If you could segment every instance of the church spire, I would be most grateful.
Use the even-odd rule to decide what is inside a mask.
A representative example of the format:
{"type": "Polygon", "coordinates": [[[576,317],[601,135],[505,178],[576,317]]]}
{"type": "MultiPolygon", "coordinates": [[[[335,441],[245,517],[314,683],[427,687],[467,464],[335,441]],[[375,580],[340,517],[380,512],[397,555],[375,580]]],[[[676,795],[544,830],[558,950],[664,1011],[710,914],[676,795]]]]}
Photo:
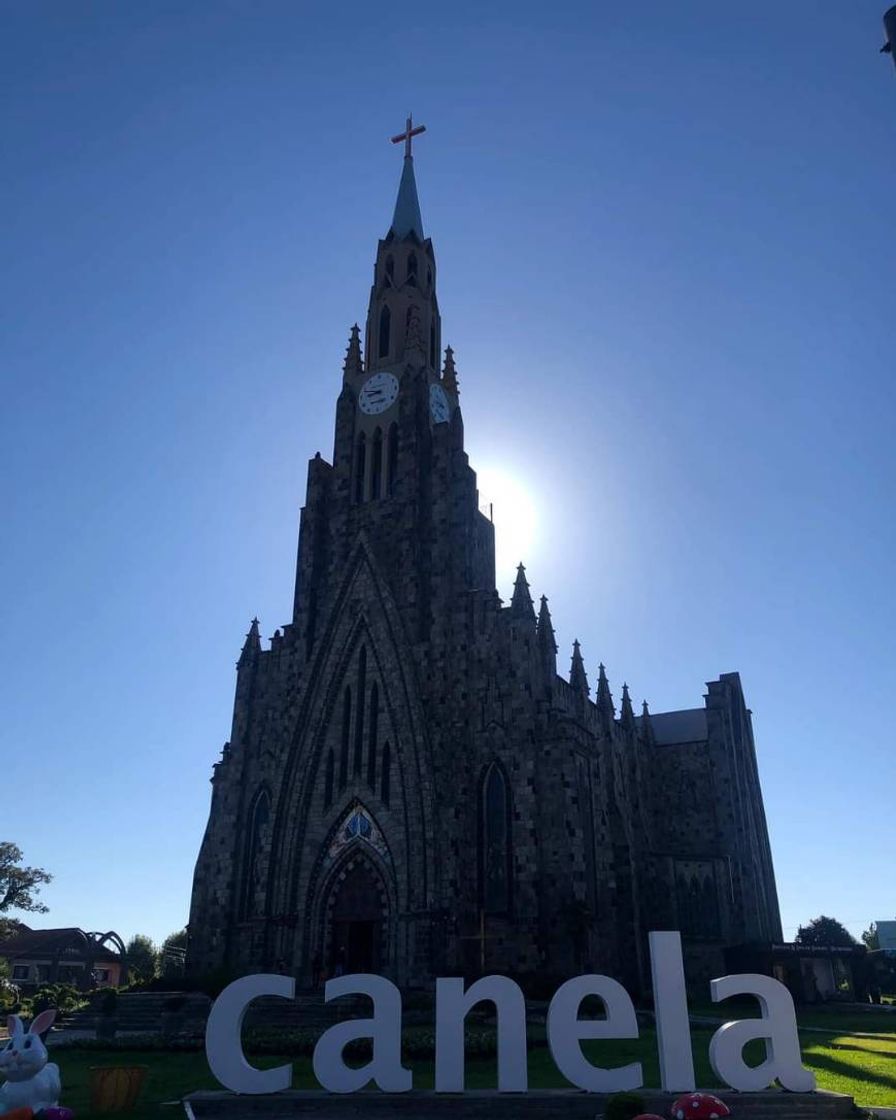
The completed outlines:
{"type": "Polygon", "coordinates": [[[442,380],[445,388],[456,395],[459,395],[459,390],[454,359],[454,352],[451,346],[446,346],[444,364],[442,372],[442,380]]]}
{"type": "Polygon", "coordinates": [[[261,645],[259,629],[259,619],[253,618],[242,649],[238,663],[238,669],[256,661],[258,656],[261,652],[261,645]]]}
{"type": "Polygon", "coordinates": [[[424,239],[423,226],[416,185],[411,147],[411,138],[425,131],[425,126],[413,127],[412,118],[409,114],[404,132],[391,138],[393,143],[405,142],[405,153],[401,178],[390,230],[395,237],[400,240],[412,235],[416,237],[421,243],[424,239]]]}
{"type": "Polygon", "coordinates": [[[356,322],[351,329],[349,342],[344,362],[344,375],[348,376],[363,373],[363,362],[361,353],[359,325],[356,322]]]}
{"type": "Polygon", "coordinates": [[[627,683],[624,683],[622,689],[622,695],[620,721],[622,726],[627,730],[632,730],[636,727],[634,713],[627,683]]]}
{"type": "Polygon", "coordinates": [[[613,703],[608,681],[603,663],[599,664],[599,673],[598,684],[595,701],[599,712],[606,720],[613,720],[615,717],[615,709],[613,703]]]}
{"type": "Polygon", "coordinates": [[[537,619],[536,640],[542,663],[548,675],[548,683],[552,683],[556,673],[556,658],[557,648],[553,626],[546,596],[542,595],[537,619]]]}
{"type": "Polygon", "coordinates": [[[587,678],[578,640],[574,640],[569,682],[572,688],[587,697],[590,693],[590,689],[587,678]]]}
{"type": "Polygon", "coordinates": [[[655,745],[655,737],[651,718],[648,707],[648,703],[645,699],[642,704],[641,729],[644,742],[648,745],[655,745]]]}
{"type": "Polygon", "coordinates": [[[518,566],[511,603],[511,614],[516,617],[524,618],[531,621],[535,621],[535,613],[524,566],[521,562],[518,566]]]}

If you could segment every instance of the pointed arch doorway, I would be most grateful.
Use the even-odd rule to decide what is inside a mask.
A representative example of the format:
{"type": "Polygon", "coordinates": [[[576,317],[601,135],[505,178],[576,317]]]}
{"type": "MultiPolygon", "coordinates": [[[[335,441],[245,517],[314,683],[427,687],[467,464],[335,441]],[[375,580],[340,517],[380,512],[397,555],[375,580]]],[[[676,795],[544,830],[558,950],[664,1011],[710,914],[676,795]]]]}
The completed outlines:
{"type": "Polygon", "coordinates": [[[380,973],[388,971],[389,945],[389,907],[388,894],[379,871],[365,853],[358,851],[346,862],[331,884],[326,908],[325,963],[329,976],[338,973],[380,973]]]}

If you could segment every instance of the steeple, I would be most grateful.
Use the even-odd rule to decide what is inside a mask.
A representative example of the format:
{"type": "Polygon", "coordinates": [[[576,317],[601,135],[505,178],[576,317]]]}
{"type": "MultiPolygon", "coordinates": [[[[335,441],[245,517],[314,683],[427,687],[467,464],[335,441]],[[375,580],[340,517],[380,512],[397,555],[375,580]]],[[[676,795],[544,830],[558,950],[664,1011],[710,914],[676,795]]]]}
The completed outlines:
{"type": "Polygon", "coordinates": [[[511,612],[512,616],[535,621],[535,614],[534,607],[526,578],[524,566],[521,562],[518,566],[511,602],[511,612]]]}
{"type": "Polygon", "coordinates": [[[553,679],[556,674],[556,658],[557,648],[553,626],[546,596],[542,595],[537,619],[536,640],[542,663],[548,677],[548,684],[553,684],[553,679]]]}
{"type": "Polygon", "coordinates": [[[237,665],[241,668],[256,661],[261,651],[261,645],[259,629],[259,621],[256,616],[251,622],[237,665]]]}
{"type": "Polygon", "coordinates": [[[424,235],[411,152],[411,138],[424,131],[424,126],[414,126],[409,116],[404,132],[391,138],[393,143],[405,142],[405,157],[391,226],[386,237],[379,241],[365,332],[365,372],[370,375],[383,369],[397,376],[406,359],[415,367],[425,369],[430,380],[439,378],[439,359],[441,352],[441,326],[436,293],[436,265],[432,242],[424,235]]]}
{"type": "Polygon", "coordinates": [[[599,713],[607,720],[613,720],[615,717],[615,711],[605,670],[603,663],[599,664],[599,673],[598,684],[595,701],[599,713]]]}
{"type": "Polygon", "coordinates": [[[349,376],[363,373],[363,363],[361,351],[359,326],[356,322],[351,329],[349,342],[346,353],[343,372],[345,376],[349,376]]]}
{"type": "Polygon", "coordinates": [[[450,345],[446,347],[445,353],[444,366],[442,372],[442,380],[445,388],[456,395],[459,395],[459,390],[454,359],[454,351],[450,345]]]}
{"type": "Polygon", "coordinates": [[[393,143],[405,142],[405,153],[401,178],[390,231],[397,239],[401,240],[412,235],[421,243],[424,239],[423,226],[416,185],[411,144],[412,137],[425,131],[425,126],[413,127],[412,117],[408,115],[405,132],[391,138],[393,143]]]}
{"type": "Polygon", "coordinates": [[[649,712],[647,700],[644,700],[642,704],[641,729],[643,741],[648,745],[655,745],[655,737],[652,724],[652,720],[649,712]]]}
{"type": "Polygon", "coordinates": [[[634,714],[627,683],[623,683],[620,720],[622,726],[627,730],[634,730],[636,726],[634,714]]]}
{"type": "Polygon", "coordinates": [[[569,682],[572,688],[587,697],[591,693],[586,674],[578,640],[574,640],[569,682]]]}

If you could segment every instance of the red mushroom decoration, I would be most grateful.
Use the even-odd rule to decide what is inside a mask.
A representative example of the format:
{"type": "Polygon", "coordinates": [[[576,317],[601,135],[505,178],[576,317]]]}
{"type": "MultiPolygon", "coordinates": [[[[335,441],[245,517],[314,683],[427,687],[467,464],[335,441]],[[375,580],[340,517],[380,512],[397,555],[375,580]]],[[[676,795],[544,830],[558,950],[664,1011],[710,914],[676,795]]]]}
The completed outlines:
{"type": "Polygon", "coordinates": [[[672,1106],[671,1115],[674,1120],[717,1120],[731,1115],[730,1111],[726,1104],[714,1095],[700,1092],[694,1092],[679,1097],[672,1106]]]}
{"type": "Polygon", "coordinates": [[[640,1114],[633,1119],[635,1120],[662,1120],[664,1119],[656,1114],[650,1113],[652,1114],[640,1114]]]}

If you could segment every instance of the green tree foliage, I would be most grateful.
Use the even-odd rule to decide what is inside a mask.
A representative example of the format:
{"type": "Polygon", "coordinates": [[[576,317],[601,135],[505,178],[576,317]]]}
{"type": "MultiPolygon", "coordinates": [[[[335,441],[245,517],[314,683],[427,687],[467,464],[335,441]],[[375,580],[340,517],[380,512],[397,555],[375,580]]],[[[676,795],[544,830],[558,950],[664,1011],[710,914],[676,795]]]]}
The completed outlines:
{"type": "Polygon", "coordinates": [[[154,978],[157,973],[158,963],[158,952],[155,945],[148,936],[136,933],[126,945],[126,958],[130,978],[135,981],[148,981],[154,978]]]}
{"type": "Polygon", "coordinates": [[[167,977],[181,975],[184,971],[185,955],[187,940],[187,929],[183,928],[168,935],[163,941],[159,955],[159,966],[161,975],[167,977]]]}
{"type": "Polygon", "coordinates": [[[14,909],[25,911],[45,913],[49,909],[37,897],[41,885],[52,881],[52,876],[41,868],[22,866],[23,852],[14,843],[7,841],[0,841],[0,915],[14,909]]]}
{"type": "Polygon", "coordinates": [[[863,942],[869,950],[877,950],[880,948],[879,939],[877,931],[876,923],[872,922],[867,930],[862,933],[861,938],[863,942]]]}
{"type": "Polygon", "coordinates": [[[822,915],[813,919],[805,926],[800,926],[794,940],[796,944],[808,946],[819,946],[852,947],[858,944],[855,939],[843,925],[837,919],[822,915]]]}

